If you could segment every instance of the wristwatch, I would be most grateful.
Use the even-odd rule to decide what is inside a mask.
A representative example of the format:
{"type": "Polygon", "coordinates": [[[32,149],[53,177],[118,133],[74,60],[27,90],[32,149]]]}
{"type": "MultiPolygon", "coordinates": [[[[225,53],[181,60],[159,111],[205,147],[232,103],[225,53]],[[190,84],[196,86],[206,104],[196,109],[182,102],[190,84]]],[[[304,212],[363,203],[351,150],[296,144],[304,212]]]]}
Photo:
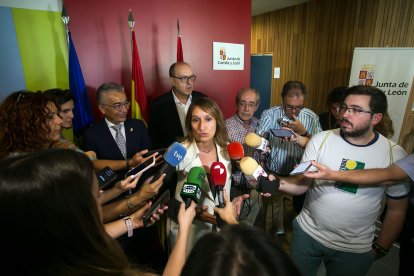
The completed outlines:
{"type": "Polygon", "coordinates": [[[386,249],[382,247],[381,247],[376,241],[372,243],[372,248],[376,256],[376,260],[377,259],[384,257],[387,254],[389,250],[386,249]]]}

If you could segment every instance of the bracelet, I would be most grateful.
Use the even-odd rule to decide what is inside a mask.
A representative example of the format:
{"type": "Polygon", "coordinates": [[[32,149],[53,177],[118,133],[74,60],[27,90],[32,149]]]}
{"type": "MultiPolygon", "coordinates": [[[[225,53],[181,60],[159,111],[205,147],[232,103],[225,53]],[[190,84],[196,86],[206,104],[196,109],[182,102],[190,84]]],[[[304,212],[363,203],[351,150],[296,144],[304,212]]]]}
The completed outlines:
{"type": "Polygon", "coordinates": [[[129,237],[133,236],[133,225],[130,217],[128,216],[124,218],[125,225],[126,223],[128,237],[129,237]]]}
{"type": "Polygon", "coordinates": [[[126,204],[128,208],[131,212],[134,212],[136,208],[136,205],[135,205],[131,202],[130,197],[128,194],[126,197],[126,204]]]}
{"type": "Polygon", "coordinates": [[[377,256],[379,258],[384,257],[388,252],[389,251],[379,245],[376,241],[372,243],[372,248],[377,256]]]}

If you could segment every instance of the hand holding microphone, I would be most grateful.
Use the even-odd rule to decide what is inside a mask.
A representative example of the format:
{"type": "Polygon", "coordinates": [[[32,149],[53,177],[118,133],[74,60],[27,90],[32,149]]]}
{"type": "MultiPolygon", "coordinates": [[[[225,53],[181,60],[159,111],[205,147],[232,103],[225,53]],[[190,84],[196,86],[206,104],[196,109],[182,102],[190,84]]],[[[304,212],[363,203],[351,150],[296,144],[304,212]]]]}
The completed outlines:
{"type": "Polygon", "coordinates": [[[249,157],[245,157],[241,160],[240,165],[241,169],[244,174],[247,181],[249,185],[256,188],[256,190],[265,193],[269,193],[273,195],[277,193],[280,184],[278,179],[272,180],[267,179],[267,174],[264,170],[253,158],[249,157]]]}
{"type": "Polygon", "coordinates": [[[227,193],[224,189],[223,196],[224,194],[224,199],[225,207],[223,208],[219,208],[217,205],[214,209],[215,213],[217,213],[222,221],[223,221],[229,224],[238,224],[238,223],[234,209],[232,202],[229,199],[227,195],[227,193]]]}
{"type": "MultiPolygon", "coordinates": [[[[210,170],[211,180],[212,184],[215,188],[216,197],[218,198],[218,205],[215,207],[221,208],[225,208],[226,204],[224,198],[223,188],[224,188],[226,182],[227,176],[226,168],[222,162],[213,162],[210,168],[210,170]]],[[[224,224],[224,222],[220,216],[216,216],[217,226],[217,227],[221,228],[224,224]]]]}
{"type": "Polygon", "coordinates": [[[160,168],[154,176],[151,182],[152,183],[159,179],[160,176],[165,173],[167,177],[163,178],[166,183],[174,172],[175,174],[175,169],[178,164],[183,160],[187,152],[187,150],[184,146],[177,142],[175,142],[169,146],[163,156],[164,161],[165,161],[161,166],[160,168]]]}

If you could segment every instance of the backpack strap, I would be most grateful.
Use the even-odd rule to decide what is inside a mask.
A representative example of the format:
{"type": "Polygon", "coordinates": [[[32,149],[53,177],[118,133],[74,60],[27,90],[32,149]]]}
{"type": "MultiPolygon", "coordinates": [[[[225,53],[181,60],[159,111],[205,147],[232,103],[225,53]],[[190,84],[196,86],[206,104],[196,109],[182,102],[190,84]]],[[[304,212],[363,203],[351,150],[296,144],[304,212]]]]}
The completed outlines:
{"type": "Polygon", "coordinates": [[[322,148],[325,143],[327,139],[333,132],[333,130],[329,130],[325,136],[322,142],[319,147],[317,155],[317,160],[319,160],[320,153],[322,149],[322,148]]]}

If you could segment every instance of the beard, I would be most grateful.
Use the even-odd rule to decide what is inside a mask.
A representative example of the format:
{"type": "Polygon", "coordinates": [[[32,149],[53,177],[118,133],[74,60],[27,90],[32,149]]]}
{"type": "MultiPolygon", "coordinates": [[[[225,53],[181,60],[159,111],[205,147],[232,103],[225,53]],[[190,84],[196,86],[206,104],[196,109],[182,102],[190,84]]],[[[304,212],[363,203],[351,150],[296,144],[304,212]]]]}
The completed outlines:
{"type": "MultiPolygon", "coordinates": [[[[351,129],[346,129],[341,125],[340,127],[343,134],[349,137],[353,137],[353,138],[362,136],[366,134],[370,131],[371,125],[371,121],[370,119],[367,123],[359,127],[351,129]]],[[[352,127],[354,126],[350,121],[345,118],[343,118],[339,121],[342,122],[346,122],[352,127]]]]}

